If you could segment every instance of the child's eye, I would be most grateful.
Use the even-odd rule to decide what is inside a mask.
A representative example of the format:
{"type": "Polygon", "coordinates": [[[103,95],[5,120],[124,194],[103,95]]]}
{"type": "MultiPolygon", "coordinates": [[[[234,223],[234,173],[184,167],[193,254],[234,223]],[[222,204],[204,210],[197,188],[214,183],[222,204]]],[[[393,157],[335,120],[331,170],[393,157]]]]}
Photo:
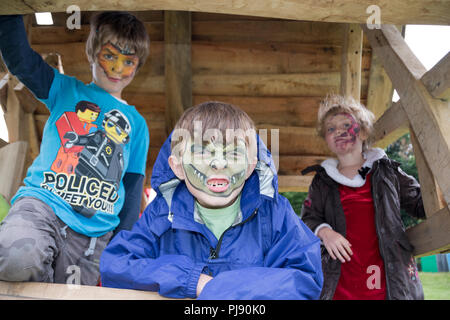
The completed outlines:
{"type": "Polygon", "coordinates": [[[349,123],[345,123],[344,126],[346,128],[350,128],[351,126],[351,124],[349,123]]]}
{"type": "Polygon", "coordinates": [[[113,58],[114,57],[110,54],[106,54],[108,53],[104,54],[103,53],[103,57],[107,60],[112,60],[113,58]]]}
{"type": "Polygon", "coordinates": [[[329,127],[328,129],[327,127],[327,132],[330,133],[334,132],[335,128],[333,127],[329,127]]]}
{"type": "Polygon", "coordinates": [[[206,157],[211,155],[211,152],[206,149],[206,148],[202,146],[198,146],[194,145],[191,150],[192,153],[196,156],[202,156],[206,157]]]}
{"type": "Polygon", "coordinates": [[[130,60],[125,60],[124,64],[127,66],[133,66],[135,64],[134,61],[130,60]]]}
{"type": "Polygon", "coordinates": [[[236,158],[234,159],[241,157],[241,153],[237,151],[230,151],[232,152],[228,152],[226,155],[226,157],[232,158],[236,158]]]}

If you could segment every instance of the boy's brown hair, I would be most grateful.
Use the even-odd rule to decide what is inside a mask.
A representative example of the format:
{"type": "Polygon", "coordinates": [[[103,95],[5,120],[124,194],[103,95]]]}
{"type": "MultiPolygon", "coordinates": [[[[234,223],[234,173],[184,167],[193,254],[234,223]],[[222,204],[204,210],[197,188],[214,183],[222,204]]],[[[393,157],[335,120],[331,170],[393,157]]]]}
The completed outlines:
{"type": "Polygon", "coordinates": [[[361,131],[366,134],[368,138],[363,143],[363,151],[368,149],[372,141],[373,130],[373,126],[375,115],[362,104],[350,96],[344,96],[333,94],[326,97],[320,104],[318,112],[317,130],[319,135],[323,138],[325,137],[325,121],[330,116],[339,113],[347,113],[352,115],[361,127],[361,131]]]}
{"type": "MultiPolygon", "coordinates": [[[[199,128],[195,128],[195,123],[197,122],[201,123],[201,132],[203,134],[209,130],[219,130],[224,141],[222,142],[226,142],[227,130],[242,130],[242,132],[247,133],[252,129],[256,136],[256,131],[254,123],[250,117],[241,109],[231,104],[217,101],[208,101],[190,108],[185,111],[176,124],[174,130],[174,134],[172,135],[171,148],[173,152],[175,146],[183,139],[183,134],[179,134],[180,131],[183,131],[191,137],[195,135],[194,130],[199,128]]],[[[248,137],[246,135],[246,143],[249,144],[248,137]]]]}
{"type": "Polygon", "coordinates": [[[137,70],[143,65],[149,53],[150,40],[144,24],[133,15],[127,12],[117,11],[106,11],[93,16],[90,21],[90,32],[86,44],[86,53],[90,64],[94,63],[95,59],[99,52],[102,46],[110,40],[114,40],[120,47],[133,49],[139,60],[137,70]]]}

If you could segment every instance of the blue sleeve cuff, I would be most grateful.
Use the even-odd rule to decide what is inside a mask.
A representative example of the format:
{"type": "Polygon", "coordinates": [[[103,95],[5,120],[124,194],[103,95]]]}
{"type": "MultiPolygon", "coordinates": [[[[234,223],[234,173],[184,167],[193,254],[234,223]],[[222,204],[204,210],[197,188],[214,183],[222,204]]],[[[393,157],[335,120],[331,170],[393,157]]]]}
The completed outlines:
{"type": "Polygon", "coordinates": [[[205,264],[196,264],[189,274],[186,290],[186,296],[190,298],[196,298],[197,296],[196,291],[197,293],[197,286],[199,279],[201,273],[205,266],[205,264]]]}

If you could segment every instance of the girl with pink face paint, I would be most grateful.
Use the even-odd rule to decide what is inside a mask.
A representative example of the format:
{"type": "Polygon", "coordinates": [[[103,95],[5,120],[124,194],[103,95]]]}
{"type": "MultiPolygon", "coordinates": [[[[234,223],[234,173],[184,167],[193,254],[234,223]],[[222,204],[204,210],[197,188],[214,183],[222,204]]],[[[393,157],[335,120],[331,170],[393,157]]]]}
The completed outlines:
{"type": "Polygon", "coordinates": [[[372,130],[374,115],[360,103],[349,97],[331,96],[323,101],[318,112],[319,133],[325,140],[329,148],[337,157],[327,159],[319,165],[305,169],[302,173],[313,171],[317,172],[310,186],[308,196],[302,210],[302,219],[322,241],[325,250],[322,251],[322,262],[324,273],[324,284],[321,299],[349,300],[423,299],[423,292],[409,243],[400,216],[400,207],[415,217],[425,217],[419,185],[415,179],[405,174],[396,163],[390,160],[382,149],[368,147],[368,139],[372,130]]]}
{"type": "Polygon", "coordinates": [[[331,151],[332,151],[336,154],[344,155],[350,153],[348,152],[356,151],[357,155],[354,160],[357,163],[362,161],[362,156],[358,150],[362,149],[363,141],[367,139],[365,135],[360,136],[361,131],[361,127],[352,115],[348,113],[336,113],[336,114],[328,116],[325,121],[325,139],[331,151]]]}

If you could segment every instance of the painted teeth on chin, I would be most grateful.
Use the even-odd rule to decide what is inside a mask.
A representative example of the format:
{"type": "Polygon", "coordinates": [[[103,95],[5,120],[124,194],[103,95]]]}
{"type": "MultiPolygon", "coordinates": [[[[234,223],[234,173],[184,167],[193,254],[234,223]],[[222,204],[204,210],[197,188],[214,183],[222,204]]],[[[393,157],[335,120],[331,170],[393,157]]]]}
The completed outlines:
{"type": "Polygon", "coordinates": [[[194,168],[194,173],[195,175],[199,180],[202,184],[205,184],[205,179],[206,177],[200,172],[194,168]]]}

